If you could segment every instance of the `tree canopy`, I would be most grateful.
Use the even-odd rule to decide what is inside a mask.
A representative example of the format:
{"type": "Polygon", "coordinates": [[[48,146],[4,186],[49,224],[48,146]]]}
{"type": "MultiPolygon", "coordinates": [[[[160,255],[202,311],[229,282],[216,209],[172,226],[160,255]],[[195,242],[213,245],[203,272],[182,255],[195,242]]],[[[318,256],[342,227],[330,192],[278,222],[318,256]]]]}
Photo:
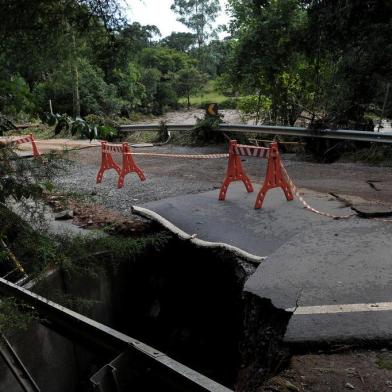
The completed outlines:
{"type": "Polygon", "coordinates": [[[48,110],[48,101],[52,100],[54,111],[75,116],[93,114],[129,116],[132,112],[157,113],[179,106],[179,98],[202,89],[201,78],[217,79],[214,85],[227,95],[243,96],[242,105],[273,124],[294,124],[303,116],[309,121],[320,121],[327,126],[362,128],[368,119],[382,114],[392,116],[392,98],[383,103],[392,79],[392,4],[390,0],[228,0],[228,11],[231,17],[227,37],[220,40],[216,34],[216,18],[221,10],[219,0],[173,0],[171,8],[190,32],[175,32],[161,38],[159,28],[127,20],[122,14],[119,0],[1,0],[0,5],[0,112],[13,117],[38,114],[48,110]]]}

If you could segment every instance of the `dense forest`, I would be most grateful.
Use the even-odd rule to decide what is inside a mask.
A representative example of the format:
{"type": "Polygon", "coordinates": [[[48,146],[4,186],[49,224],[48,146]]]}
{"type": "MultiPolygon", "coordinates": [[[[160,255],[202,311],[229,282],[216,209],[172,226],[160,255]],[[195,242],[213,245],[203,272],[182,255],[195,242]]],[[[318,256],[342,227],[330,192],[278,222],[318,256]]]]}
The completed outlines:
{"type": "Polygon", "coordinates": [[[218,0],[173,0],[172,10],[190,33],[175,33],[163,38],[156,26],[143,26],[126,18],[118,0],[0,0],[0,113],[15,121],[30,119],[49,111],[49,99],[55,112],[75,117],[91,115],[118,116],[129,118],[134,113],[158,114],[190,103],[190,96],[201,93],[208,83],[227,99],[223,102],[252,114],[264,123],[293,125],[300,117],[321,125],[364,128],[371,117],[392,116],[392,101],[387,95],[392,76],[392,1],[386,0],[228,0],[227,10],[232,20],[228,26],[216,26],[215,20],[221,10],[218,0]],[[220,31],[226,31],[226,38],[218,39],[220,31]]]}

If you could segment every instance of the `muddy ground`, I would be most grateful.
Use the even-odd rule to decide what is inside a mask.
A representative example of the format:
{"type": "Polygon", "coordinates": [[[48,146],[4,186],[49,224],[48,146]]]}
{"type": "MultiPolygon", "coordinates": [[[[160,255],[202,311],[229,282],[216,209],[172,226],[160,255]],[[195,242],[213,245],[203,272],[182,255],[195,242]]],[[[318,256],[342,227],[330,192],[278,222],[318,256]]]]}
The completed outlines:
{"type": "MultiPolygon", "coordinates": [[[[143,170],[148,180],[141,182],[134,174],[126,177],[124,189],[116,189],[116,172],[106,173],[103,182],[97,185],[95,179],[100,163],[100,150],[95,148],[72,152],[67,155],[67,171],[60,175],[57,186],[73,195],[71,207],[75,210],[75,221],[78,225],[96,227],[106,226],[114,222],[127,232],[138,231],[138,222],[131,214],[131,206],[172,196],[218,189],[225,174],[227,159],[196,160],[176,158],[163,158],[148,156],[135,156],[137,163],[143,170]]],[[[263,387],[262,391],[290,391],[329,392],[350,390],[382,392],[392,390],[392,353],[387,349],[367,351],[345,348],[343,352],[320,352],[303,355],[294,355],[288,369],[273,379],[263,387]]],[[[372,166],[361,164],[339,162],[328,165],[302,161],[299,157],[293,154],[284,154],[283,158],[285,166],[297,186],[358,199],[363,199],[374,205],[382,203],[390,207],[392,198],[392,169],[379,166],[372,166]]],[[[226,146],[222,145],[194,148],[169,146],[134,150],[135,152],[183,154],[204,154],[226,151],[226,146]]],[[[266,168],[265,161],[253,159],[243,159],[243,166],[255,183],[261,183],[266,168]]]]}
{"type": "Polygon", "coordinates": [[[391,391],[392,387],[392,353],[386,349],[378,351],[365,350],[351,351],[341,353],[298,355],[293,357],[290,364],[290,367],[278,376],[269,381],[262,391],[272,391],[328,392],[351,391],[349,390],[364,392],[382,392],[391,391]]]}
{"type": "MultiPolygon", "coordinates": [[[[152,117],[148,116],[142,117],[134,123],[143,124],[147,124],[158,123],[162,121],[169,123],[182,124],[194,124],[197,118],[203,118],[205,113],[205,109],[198,109],[192,108],[189,110],[185,109],[166,113],[166,114],[156,117],[157,116],[152,117]]],[[[219,111],[223,116],[223,121],[229,123],[237,124],[243,122],[243,118],[241,116],[239,111],[234,109],[225,109],[219,111]]]]}

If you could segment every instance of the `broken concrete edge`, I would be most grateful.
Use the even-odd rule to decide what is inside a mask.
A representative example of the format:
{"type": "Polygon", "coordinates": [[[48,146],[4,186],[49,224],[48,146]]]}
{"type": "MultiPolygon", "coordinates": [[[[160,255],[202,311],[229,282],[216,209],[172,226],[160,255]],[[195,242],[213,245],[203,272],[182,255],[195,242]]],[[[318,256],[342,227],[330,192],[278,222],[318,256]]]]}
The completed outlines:
{"type": "Polygon", "coordinates": [[[355,350],[380,350],[391,347],[391,336],[390,335],[383,337],[376,337],[374,338],[366,336],[360,337],[327,338],[313,339],[302,339],[288,338],[284,335],[282,342],[289,348],[291,355],[309,355],[322,352],[327,354],[330,353],[343,353],[355,350]]]}
{"type": "Polygon", "coordinates": [[[263,256],[258,256],[247,252],[237,247],[225,243],[205,241],[206,240],[197,239],[195,234],[191,235],[182,230],[166,219],[157,213],[153,211],[146,208],[136,206],[132,206],[132,213],[154,221],[158,223],[165,228],[183,240],[187,240],[199,247],[209,248],[211,249],[216,248],[220,248],[230,252],[242,259],[251,263],[259,265],[263,261],[267,258],[263,256]]]}
{"type": "Polygon", "coordinates": [[[241,355],[241,365],[238,376],[238,382],[235,390],[239,392],[254,392],[259,391],[264,382],[277,375],[281,371],[288,366],[292,354],[290,348],[283,340],[285,334],[292,314],[282,309],[276,308],[272,303],[270,299],[261,297],[254,293],[244,290],[243,292],[244,304],[243,335],[239,347],[241,355]]]}

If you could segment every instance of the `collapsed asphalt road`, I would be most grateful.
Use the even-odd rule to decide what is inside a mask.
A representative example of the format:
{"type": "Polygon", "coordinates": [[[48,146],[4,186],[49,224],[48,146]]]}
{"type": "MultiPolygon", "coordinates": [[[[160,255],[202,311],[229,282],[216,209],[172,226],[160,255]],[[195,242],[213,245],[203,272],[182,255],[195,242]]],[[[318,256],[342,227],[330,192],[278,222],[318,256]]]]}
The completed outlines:
{"type": "MultiPolygon", "coordinates": [[[[133,175],[127,175],[124,189],[115,189],[116,176],[114,171],[106,173],[102,184],[96,185],[94,179],[100,163],[99,149],[92,149],[71,153],[68,173],[58,181],[62,188],[83,193],[89,192],[97,202],[126,215],[131,213],[131,205],[141,205],[157,212],[190,234],[196,234],[202,239],[229,243],[261,256],[269,256],[245,285],[245,290],[270,300],[275,307],[295,311],[284,338],[290,342],[340,341],[390,338],[390,320],[392,313],[388,305],[392,298],[388,283],[391,277],[388,267],[391,255],[389,243],[391,224],[382,222],[355,218],[345,221],[332,220],[307,211],[296,201],[287,203],[279,189],[268,194],[264,208],[258,211],[253,210],[255,194],[246,194],[242,184],[232,184],[226,202],[217,202],[218,189],[226,171],[226,160],[194,160],[137,156],[136,160],[148,179],[142,183],[133,175]]],[[[351,210],[329,193],[343,195],[346,200],[375,203],[385,202],[392,197],[392,176],[389,170],[350,163],[338,163],[327,165],[302,162],[291,156],[285,156],[285,164],[295,183],[320,192],[305,191],[306,198],[317,208],[342,216],[351,210]],[[377,181],[377,190],[369,186],[368,180],[377,181]]],[[[265,172],[265,161],[250,158],[243,161],[243,165],[255,184],[260,184],[265,172]]],[[[170,146],[145,150],[174,153],[201,153],[224,152],[226,147],[191,148],[170,146]]]]}

